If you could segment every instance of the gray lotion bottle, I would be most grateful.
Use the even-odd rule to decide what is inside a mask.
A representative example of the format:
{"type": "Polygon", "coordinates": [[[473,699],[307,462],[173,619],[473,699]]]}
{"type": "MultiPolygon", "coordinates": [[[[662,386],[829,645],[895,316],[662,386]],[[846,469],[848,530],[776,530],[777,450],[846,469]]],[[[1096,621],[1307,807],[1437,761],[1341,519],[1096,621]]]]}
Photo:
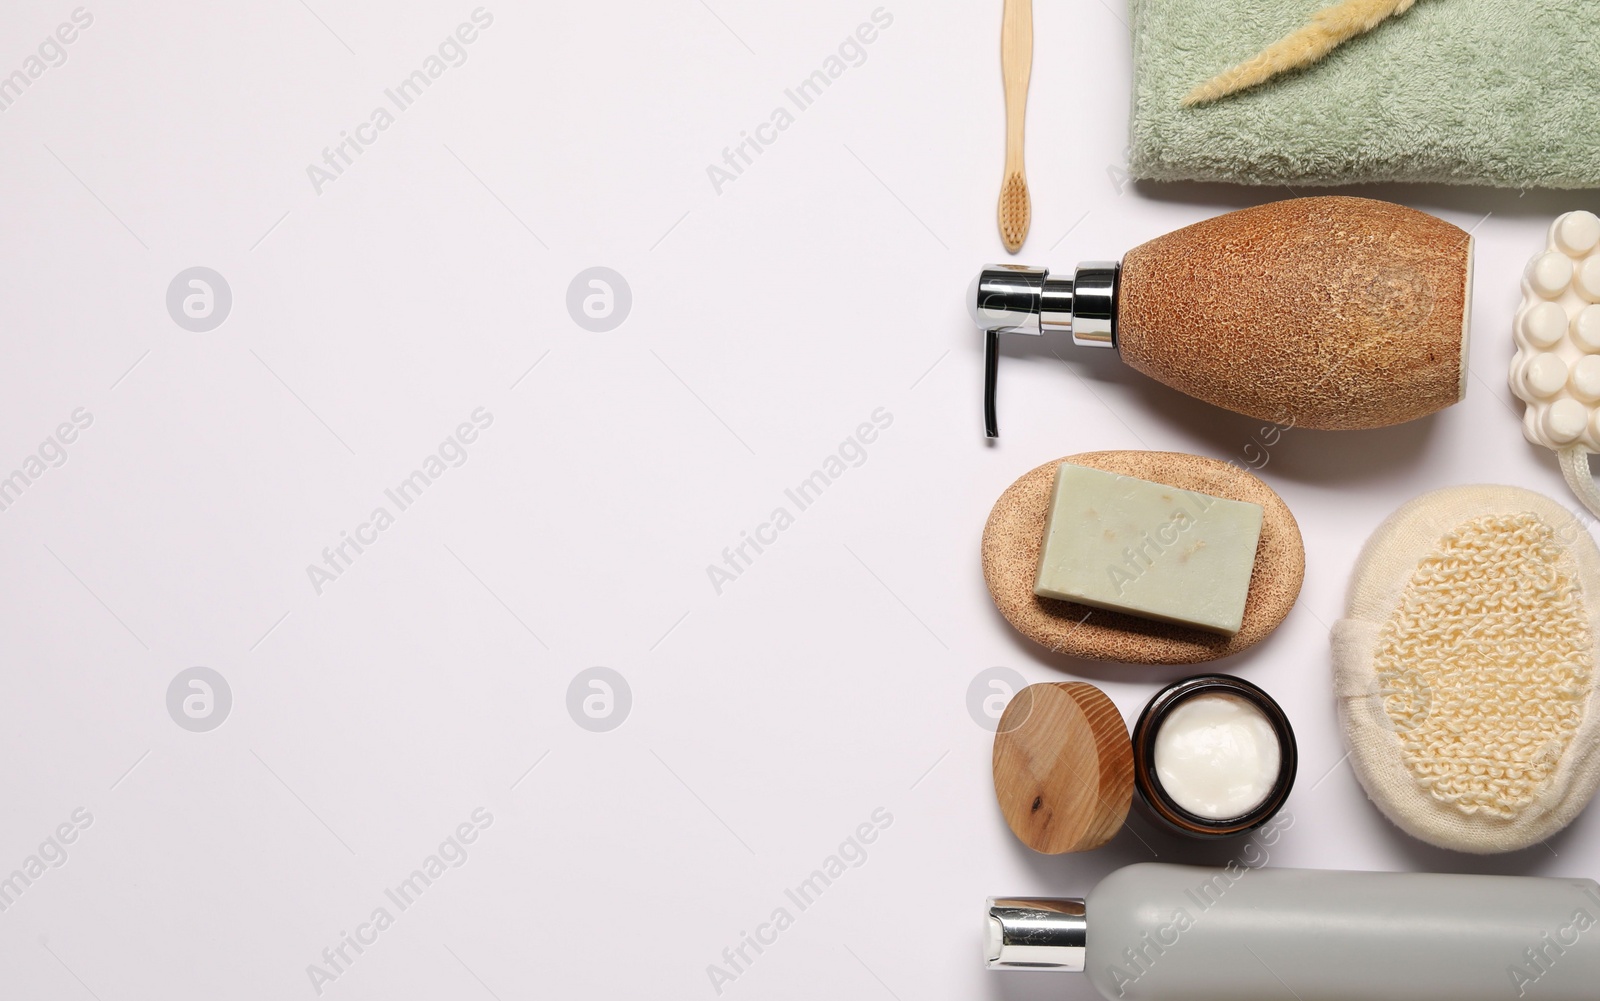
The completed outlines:
{"type": "Polygon", "coordinates": [[[1600,884],[1584,879],[1232,867],[1221,869],[1150,863],[1122,867],[1103,880],[1086,899],[992,898],[989,903],[985,955],[989,968],[1082,971],[1105,998],[1124,1001],[1510,1001],[1528,996],[1545,1001],[1594,1001],[1600,997],[1600,884]]]}

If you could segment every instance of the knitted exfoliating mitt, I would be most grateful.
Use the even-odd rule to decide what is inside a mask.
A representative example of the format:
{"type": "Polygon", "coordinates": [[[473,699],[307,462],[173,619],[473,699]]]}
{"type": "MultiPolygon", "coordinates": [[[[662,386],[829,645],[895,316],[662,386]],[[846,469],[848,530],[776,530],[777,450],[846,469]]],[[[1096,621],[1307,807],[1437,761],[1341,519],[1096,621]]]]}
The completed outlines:
{"type": "Polygon", "coordinates": [[[1347,615],[1332,630],[1335,693],[1354,771],[1370,798],[1391,821],[1411,835],[1439,847],[1478,854],[1511,851],[1538,843],[1568,824],[1585,807],[1600,781],[1600,713],[1593,685],[1600,625],[1595,613],[1600,592],[1600,554],[1585,528],[1564,507],[1539,494],[1506,485],[1447,488],[1418,497],[1397,510],[1368,540],[1353,573],[1347,615]]]}

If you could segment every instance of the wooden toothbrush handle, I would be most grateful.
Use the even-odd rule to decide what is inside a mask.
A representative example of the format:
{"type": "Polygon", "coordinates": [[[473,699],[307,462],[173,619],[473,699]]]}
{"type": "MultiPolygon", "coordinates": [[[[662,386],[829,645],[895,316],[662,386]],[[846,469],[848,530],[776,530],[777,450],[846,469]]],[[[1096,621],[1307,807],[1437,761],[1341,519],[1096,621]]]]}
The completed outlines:
{"type": "Polygon", "coordinates": [[[1004,0],[1001,46],[1002,69],[1006,111],[1006,174],[1023,171],[1024,124],[1033,48],[1032,0],[1004,0]]]}

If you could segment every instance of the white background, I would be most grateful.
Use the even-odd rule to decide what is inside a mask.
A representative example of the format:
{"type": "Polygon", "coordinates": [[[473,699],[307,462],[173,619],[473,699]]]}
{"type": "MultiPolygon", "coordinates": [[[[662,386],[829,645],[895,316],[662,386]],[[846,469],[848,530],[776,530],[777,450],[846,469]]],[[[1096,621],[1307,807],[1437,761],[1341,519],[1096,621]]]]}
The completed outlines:
{"type": "MultiPolygon", "coordinates": [[[[715,997],[707,971],[880,806],[894,819],[852,868],[724,990],[730,998],[1090,997],[1078,979],[985,974],[977,950],[985,894],[1083,892],[1111,867],[1142,859],[1221,862],[1232,852],[1166,837],[1139,815],[1111,846],[1081,857],[1033,857],[1007,832],[991,797],[988,733],[968,715],[968,687],[980,671],[1005,665],[1032,681],[1091,678],[1132,717],[1160,684],[1192,672],[1089,664],[1047,656],[1011,631],[989,603],[978,567],[978,535],[993,498],[1033,465],[1080,450],[1152,448],[1239,458],[1257,427],[1060,342],[1006,347],[997,446],[980,437],[980,343],[961,302],[974,269],[1003,255],[993,219],[1003,154],[997,4],[888,4],[894,23],[720,195],[706,172],[872,14],[873,1],[773,5],[740,0],[489,6],[494,25],[335,181],[316,192],[305,170],[429,56],[475,5],[347,0],[140,4],[105,0],[81,38],[0,117],[4,193],[0,473],[16,467],[79,406],[94,422],[1,518],[0,876],[18,866],[80,806],[94,822],[0,917],[0,978],[6,998],[315,998],[307,970],[478,807],[493,816],[461,867],[449,870],[324,991],[338,998],[715,997]],[[318,596],[305,572],[479,406],[494,417],[468,454],[318,596]],[[705,573],[879,407],[894,423],[720,596],[705,573]],[[232,285],[232,314],[207,334],[182,330],[165,310],[167,283],[196,264],[216,269],[232,285]],[[235,703],[220,729],[189,733],[166,713],[167,683],[195,664],[225,676],[235,703]],[[597,664],[626,677],[632,714],[613,732],[588,733],[567,714],[568,683],[597,664]],[[627,278],[632,314],[606,334],[581,329],[565,306],[568,282],[596,264],[627,278]]],[[[1274,865],[1595,874],[1600,823],[1592,811],[1547,846],[1492,860],[1438,853],[1398,833],[1368,804],[1342,757],[1329,690],[1328,638],[1358,546],[1405,499],[1449,483],[1514,482],[1570,502],[1551,456],[1524,443],[1505,377],[1519,273],[1555,213],[1594,202],[1575,195],[1432,188],[1375,191],[1474,229],[1479,250],[1468,399],[1435,418],[1380,432],[1285,434],[1262,473],[1301,521],[1308,573],[1298,606],[1269,640],[1218,667],[1266,686],[1293,718],[1302,768],[1274,865]]],[[[1059,267],[1111,256],[1177,226],[1287,191],[1121,184],[1130,72],[1125,14],[1116,0],[1039,4],[1028,152],[1035,221],[1020,260],[1059,267]]],[[[69,1],[0,14],[0,74],[14,70],[74,8],[69,1]]]]}

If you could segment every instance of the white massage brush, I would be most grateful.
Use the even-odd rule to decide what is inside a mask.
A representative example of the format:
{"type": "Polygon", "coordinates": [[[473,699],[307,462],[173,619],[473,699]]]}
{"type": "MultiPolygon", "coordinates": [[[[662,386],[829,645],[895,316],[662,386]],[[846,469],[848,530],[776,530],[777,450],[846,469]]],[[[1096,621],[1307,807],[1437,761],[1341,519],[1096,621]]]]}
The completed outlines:
{"type": "Polygon", "coordinates": [[[1509,381],[1513,393],[1527,404],[1523,421],[1524,436],[1531,442],[1557,451],[1565,480],[1590,512],[1600,518],[1600,491],[1589,468],[1588,454],[1600,451],[1600,218],[1588,211],[1573,211],[1558,217],[1550,227],[1546,249],[1531,259],[1522,280],[1522,303],[1515,316],[1514,334],[1517,350],[1512,360],[1509,381]]]}

